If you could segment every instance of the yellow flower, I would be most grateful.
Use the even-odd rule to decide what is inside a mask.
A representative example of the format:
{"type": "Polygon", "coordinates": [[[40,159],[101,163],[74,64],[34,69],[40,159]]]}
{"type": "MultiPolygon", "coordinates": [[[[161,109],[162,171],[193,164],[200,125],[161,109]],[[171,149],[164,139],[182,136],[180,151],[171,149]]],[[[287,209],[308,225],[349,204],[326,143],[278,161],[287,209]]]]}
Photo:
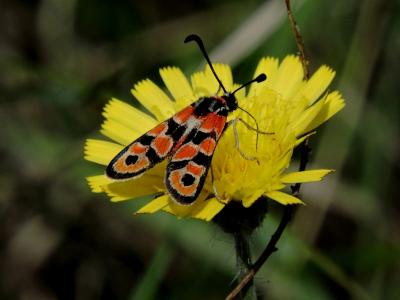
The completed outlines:
{"type": "MultiPolygon", "coordinates": [[[[303,70],[299,59],[294,56],[287,56],[280,64],[277,59],[268,57],[261,59],[254,74],[266,73],[268,78],[265,82],[252,84],[247,95],[244,89],[235,94],[240,106],[254,116],[261,131],[273,133],[268,135],[258,134],[258,147],[256,151],[256,133],[239,122],[237,126],[240,148],[246,155],[257,157],[258,161],[244,159],[235,146],[235,139],[232,127],[226,130],[219,142],[212,160],[214,179],[212,184],[210,172],[199,198],[190,206],[182,206],[170,199],[163,183],[167,160],[151,169],[139,178],[123,181],[114,181],[103,175],[91,176],[86,179],[94,193],[106,192],[113,202],[137,198],[146,195],[158,195],[153,200],[139,210],[138,213],[152,213],[163,210],[181,217],[192,217],[209,221],[231,201],[241,201],[244,207],[250,207],[260,196],[265,196],[282,204],[302,204],[301,200],[283,191],[286,185],[298,182],[311,182],[320,180],[332,170],[313,170],[298,172],[284,173],[290,163],[294,148],[310,135],[315,128],[327,120],[344,107],[344,101],[339,91],[325,92],[335,74],[328,66],[321,66],[308,81],[303,81],[303,70]],[[216,189],[219,199],[215,199],[213,187],[216,189]]],[[[132,90],[133,95],[153,116],[149,115],[122,101],[113,98],[106,106],[103,113],[105,120],[102,126],[101,133],[113,141],[87,139],[85,147],[85,159],[106,166],[119,151],[134,140],[158,124],[201,97],[213,95],[218,89],[218,83],[208,67],[204,71],[193,74],[189,82],[181,70],[175,67],[168,67],[160,70],[160,75],[166,86],[168,94],[148,79],[137,83],[132,90]]],[[[228,91],[232,91],[240,85],[234,84],[230,67],[222,64],[214,64],[216,72],[228,91]]],[[[228,119],[240,117],[250,124],[255,124],[253,120],[241,110],[235,110],[228,119]]]]}

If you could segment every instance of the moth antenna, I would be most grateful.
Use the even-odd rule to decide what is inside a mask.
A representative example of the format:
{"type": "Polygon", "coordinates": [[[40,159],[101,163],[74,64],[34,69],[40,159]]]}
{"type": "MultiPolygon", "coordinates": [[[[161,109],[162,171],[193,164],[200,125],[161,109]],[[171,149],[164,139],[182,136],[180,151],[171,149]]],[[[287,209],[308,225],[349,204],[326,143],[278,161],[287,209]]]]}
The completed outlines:
{"type": "Polygon", "coordinates": [[[267,75],[266,77],[265,73],[262,73],[260,74],[255,78],[244,84],[238,88],[234,91],[231,93],[234,94],[241,89],[255,82],[259,83],[265,81],[267,79],[267,75]]]}
{"type": "Polygon", "coordinates": [[[185,38],[184,43],[187,43],[192,41],[196,42],[200,49],[207,62],[210,67],[211,70],[218,82],[222,89],[223,89],[224,93],[228,93],[227,92],[221,81],[217,75],[213,67],[205,48],[203,43],[201,39],[198,35],[194,34],[190,34],[192,35],[189,35],[185,38]]]}

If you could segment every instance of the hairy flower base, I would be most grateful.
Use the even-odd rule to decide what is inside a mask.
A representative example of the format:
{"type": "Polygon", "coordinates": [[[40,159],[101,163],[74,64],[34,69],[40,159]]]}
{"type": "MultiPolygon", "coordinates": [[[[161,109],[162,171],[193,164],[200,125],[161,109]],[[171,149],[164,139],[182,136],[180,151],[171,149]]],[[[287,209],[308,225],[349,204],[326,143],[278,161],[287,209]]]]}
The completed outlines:
{"type": "Polygon", "coordinates": [[[253,230],[260,226],[266,215],[268,210],[268,200],[264,197],[262,197],[253,203],[253,205],[247,208],[241,205],[240,201],[231,201],[211,220],[215,223],[224,231],[228,233],[233,234],[241,232],[250,235],[253,231],[253,230]]]}
{"type": "MultiPolygon", "coordinates": [[[[261,131],[271,134],[258,134],[258,144],[256,149],[257,134],[239,122],[237,128],[241,151],[248,156],[256,157],[258,161],[244,159],[235,146],[236,142],[232,128],[227,129],[219,142],[212,160],[214,183],[209,174],[200,196],[192,206],[182,206],[170,199],[163,183],[167,161],[157,165],[142,176],[132,180],[114,181],[102,175],[88,177],[88,182],[93,192],[106,192],[113,202],[132,199],[147,195],[159,195],[136,213],[152,213],[162,210],[180,217],[191,217],[209,221],[215,216],[231,201],[240,201],[244,207],[250,207],[260,197],[268,198],[283,204],[302,204],[301,200],[283,191],[288,184],[319,181],[332,170],[315,170],[285,173],[290,163],[294,148],[315,132],[315,128],[330,118],[345,106],[339,91],[325,92],[334,76],[334,72],[326,66],[320,67],[308,81],[303,81],[303,70],[299,59],[294,56],[287,56],[280,64],[276,58],[263,58],[259,63],[254,74],[266,73],[268,77],[267,81],[252,85],[248,93],[242,90],[235,94],[241,107],[254,116],[261,131]],[[214,187],[220,199],[214,197],[214,187]]],[[[105,119],[100,132],[113,141],[88,139],[85,146],[85,159],[106,166],[119,151],[125,146],[158,124],[201,97],[213,95],[218,89],[218,84],[208,67],[204,71],[193,74],[189,81],[179,68],[168,67],[159,70],[169,94],[163,91],[150,80],[143,80],[134,86],[132,93],[137,100],[154,115],[151,116],[120,100],[112,99],[106,106],[103,114],[105,119]]],[[[227,90],[231,91],[240,85],[233,83],[232,74],[228,65],[214,64],[216,71],[227,90]]],[[[230,115],[229,119],[240,117],[250,124],[255,124],[253,120],[241,110],[237,110],[230,115]]]]}

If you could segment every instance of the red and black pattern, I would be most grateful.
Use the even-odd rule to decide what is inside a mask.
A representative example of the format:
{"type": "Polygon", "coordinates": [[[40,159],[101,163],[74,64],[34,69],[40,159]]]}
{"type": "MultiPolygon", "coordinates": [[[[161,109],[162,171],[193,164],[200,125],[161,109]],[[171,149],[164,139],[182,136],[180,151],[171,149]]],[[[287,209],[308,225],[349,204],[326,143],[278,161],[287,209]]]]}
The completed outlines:
{"type": "Polygon", "coordinates": [[[224,96],[214,96],[201,98],[181,111],[143,135],[126,147],[111,161],[106,170],[106,175],[113,179],[122,179],[135,178],[166,158],[170,158],[167,167],[165,179],[165,185],[171,197],[181,205],[190,205],[196,200],[204,184],[217,143],[226,127],[228,113],[237,109],[238,105],[234,93],[253,82],[260,82],[266,79],[265,74],[261,74],[254,79],[243,85],[231,93],[227,92],[213,67],[199,36],[195,35],[190,35],[185,39],[185,43],[193,41],[197,43],[218,83],[224,92],[224,96]]]}
{"type": "Polygon", "coordinates": [[[166,173],[165,182],[167,188],[172,197],[178,202],[182,204],[190,204],[194,202],[198,196],[204,184],[217,143],[223,132],[226,124],[227,114],[228,111],[226,106],[220,106],[225,103],[224,98],[214,97],[212,98],[204,98],[195,103],[194,117],[198,120],[198,124],[187,137],[180,147],[173,154],[168,164],[166,173]],[[212,111],[217,107],[217,111],[212,111]]]}
{"type": "Polygon", "coordinates": [[[140,175],[145,171],[151,168],[156,164],[160,162],[168,156],[181,138],[183,136],[185,129],[181,124],[186,122],[192,113],[190,107],[188,107],[173,117],[161,123],[124,148],[109,164],[106,170],[106,175],[113,179],[123,179],[134,178],[140,175]]]}
{"type": "Polygon", "coordinates": [[[196,200],[204,184],[216,145],[225,128],[228,112],[237,106],[236,99],[229,95],[201,98],[169,119],[161,123],[126,147],[111,161],[106,170],[106,175],[113,179],[122,179],[135,178],[167,157],[170,157],[165,178],[166,187],[172,198],[181,204],[191,204],[196,200]],[[229,106],[227,100],[234,101],[229,106]]]}

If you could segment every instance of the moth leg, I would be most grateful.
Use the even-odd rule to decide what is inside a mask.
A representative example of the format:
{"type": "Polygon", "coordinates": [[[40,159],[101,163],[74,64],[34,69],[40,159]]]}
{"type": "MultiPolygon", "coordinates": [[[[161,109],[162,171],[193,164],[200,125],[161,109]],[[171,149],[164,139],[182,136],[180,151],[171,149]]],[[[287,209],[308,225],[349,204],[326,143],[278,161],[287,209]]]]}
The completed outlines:
{"type": "Polygon", "coordinates": [[[227,123],[227,127],[232,125],[234,135],[235,139],[235,147],[239,153],[244,159],[252,161],[256,161],[259,165],[260,164],[258,159],[256,157],[245,154],[240,148],[239,136],[237,130],[237,122],[241,120],[243,123],[244,121],[239,118],[237,118],[232,120],[227,123]]]}
{"type": "Polygon", "coordinates": [[[227,204],[227,202],[223,201],[223,200],[219,195],[215,184],[214,183],[214,174],[212,165],[211,163],[210,167],[212,183],[212,186],[215,198],[217,199],[217,201],[223,204],[227,204]]]}
{"type": "Polygon", "coordinates": [[[268,135],[272,135],[275,133],[271,132],[267,132],[261,131],[257,128],[252,127],[252,126],[242,119],[241,118],[237,118],[233,120],[232,121],[236,120],[241,122],[250,130],[254,131],[259,134],[268,135]]]}

